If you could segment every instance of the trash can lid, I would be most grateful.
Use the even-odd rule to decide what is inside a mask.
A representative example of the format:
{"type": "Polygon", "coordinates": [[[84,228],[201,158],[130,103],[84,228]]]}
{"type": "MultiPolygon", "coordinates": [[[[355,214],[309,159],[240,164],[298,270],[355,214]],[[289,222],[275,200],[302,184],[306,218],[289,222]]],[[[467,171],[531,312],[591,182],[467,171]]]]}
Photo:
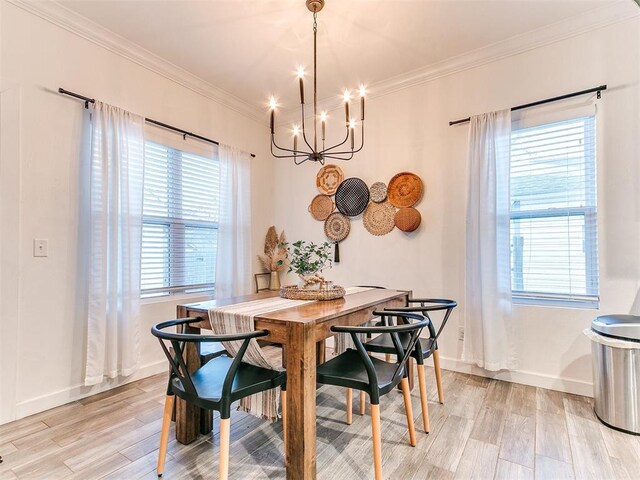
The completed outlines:
{"type": "Polygon", "coordinates": [[[620,339],[636,341],[640,342],[640,316],[630,315],[607,315],[603,316],[600,316],[592,321],[592,330],[604,335],[620,339]]]}

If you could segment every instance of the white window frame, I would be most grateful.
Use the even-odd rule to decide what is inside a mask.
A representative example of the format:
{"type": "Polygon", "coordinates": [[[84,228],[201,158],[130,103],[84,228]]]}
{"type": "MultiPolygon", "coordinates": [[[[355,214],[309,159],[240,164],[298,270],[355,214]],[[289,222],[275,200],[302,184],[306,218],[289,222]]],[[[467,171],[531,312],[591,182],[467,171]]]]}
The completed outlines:
{"type": "MultiPolygon", "coordinates": [[[[552,293],[520,290],[513,280],[517,273],[512,274],[512,303],[517,304],[597,309],[599,305],[599,276],[597,234],[597,193],[595,197],[595,205],[565,208],[548,208],[521,211],[513,208],[514,201],[510,198],[510,225],[513,220],[541,218],[564,218],[574,216],[583,216],[585,229],[584,242],[586,282],[586,295],[582,296],[562,293],[554,294],[552,293]],[[588,234],[590,230],[594,234],[588,234]]],[[[591,122],[585,122],[585,138],[590,137],[594,141],[585,143],[585,192],[590,188],[596,189],[596,146],[595,116],[591,122]]],[[[515,244],[514,239],[513,226],[510,226],[510,239],[512,244],[510,265],[518,264],[513,257],[518,248],[515,244]]],[[[556,122],[550,121],[538,125],[541,127],[556,122]]],[[[573,118],[578,119],[583,116],[576,116],[573,118]]]]}
{"type": "MultiPolygon", "coordinates": [[[[186,220],[179,216],[167,216],[147,215],[143,214],[142,225],[160,225],[169,229],[169,255],[177,255],[182,257],[182,262],[168,259],[168,286],[143,289],[141,285],[141,299],[151,299],[164,296],[171,296],[189,294],[212,294],[215,290],[215,282],[186,285],[187,274],[186,270],[178,268],[172,269],[171,264],[175,261],[179,264],[184,264],[184,259],[186,255],[185,244],[185,232],[187,228],[204,228],[218,231],[218,223],[211,221],[186,220]],[[179,245],[183,245],[183,249],[173,249],[170,245],[179,245]]],[[[169,175],[176,180],[169,182],[168,188],[174,192],[169,197],[173,202],[174,207],[172,211],[180,213],[182,209],[182,159],[183,151],[172,146],[152,141],[151,143],[158,144],[167,149],[168,153],[170,170],[169,175]]]]}

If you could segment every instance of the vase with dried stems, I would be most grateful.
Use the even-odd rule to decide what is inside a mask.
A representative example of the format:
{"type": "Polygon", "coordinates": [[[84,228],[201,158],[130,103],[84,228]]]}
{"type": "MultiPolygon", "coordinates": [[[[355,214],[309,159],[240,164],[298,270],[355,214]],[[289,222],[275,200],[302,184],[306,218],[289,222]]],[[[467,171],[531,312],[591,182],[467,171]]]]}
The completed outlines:
{"type": "Polygon", "coordinates": [[[279,272],[285,268],[285,264],[287,257],[286,239],[284,229],[278,236],[275,226],[270,226],[265,237],[264,254],[259,254],[258,259],[260,263],[270,274],[270,290],[280,290],[280,281],[279,272]]]}

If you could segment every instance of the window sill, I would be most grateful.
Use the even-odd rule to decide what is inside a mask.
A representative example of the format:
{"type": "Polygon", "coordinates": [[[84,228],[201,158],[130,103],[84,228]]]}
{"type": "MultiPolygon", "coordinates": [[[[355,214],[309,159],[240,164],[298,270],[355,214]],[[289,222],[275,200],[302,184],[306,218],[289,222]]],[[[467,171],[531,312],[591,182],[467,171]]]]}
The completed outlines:
{"type": "Polygon", "coordinates": [[[582,309],[599,310],[599,298],[589,299],[544,298],[531,296],[517,295],[512,295],[512,304],[520,306],[545,307],[558,308],[569,308],[582,309]]]}
{"type": "Polygon", "coordinates": [[[165,295],[142,298],[140,300],[141,305],[160,303],[195,303],[207,300],[210,300],[214,298],[214,292],[197,292],[195,293],[184,293],[172,295],[165,295]]]}

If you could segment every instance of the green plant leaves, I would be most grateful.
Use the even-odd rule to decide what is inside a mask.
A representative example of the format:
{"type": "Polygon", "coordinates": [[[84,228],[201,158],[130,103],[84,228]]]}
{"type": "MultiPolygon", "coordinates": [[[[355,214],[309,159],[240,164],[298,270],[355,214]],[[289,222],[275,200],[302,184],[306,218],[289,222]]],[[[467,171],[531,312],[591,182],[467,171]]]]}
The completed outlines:
{"type": "Polygon", "coordinates": [[[314,242],[308,242],[300,240],[292,243],[293,249],[287,245],[287,249],[289,256],[289,272],[293,272],[299,275],[307,275],[316,273],[323,270],[324,268],[331,267],[330,252],[330,245],[327,241],[317,246],[314,242]]]}

